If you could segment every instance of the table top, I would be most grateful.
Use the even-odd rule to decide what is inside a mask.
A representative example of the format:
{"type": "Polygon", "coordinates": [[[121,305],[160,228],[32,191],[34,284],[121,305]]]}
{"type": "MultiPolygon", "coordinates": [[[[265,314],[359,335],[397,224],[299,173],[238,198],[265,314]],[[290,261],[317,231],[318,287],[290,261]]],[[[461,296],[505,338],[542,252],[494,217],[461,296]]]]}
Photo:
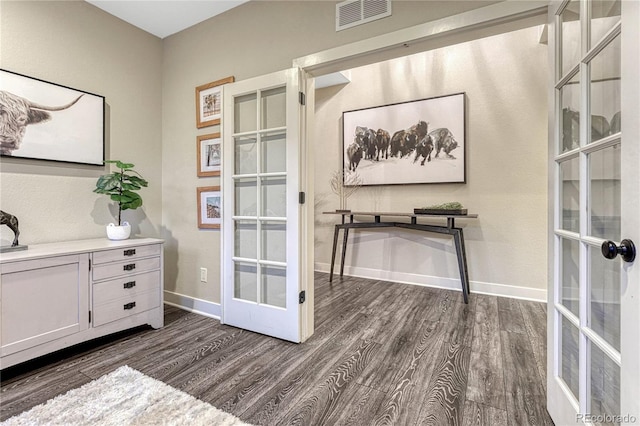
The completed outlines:
{"type": "Polygon", "coordinates": [[[401,212],[373,212],[351,211],[330,211],[326,212],[323,212],[323,214],[327,214],[347,216],[385,216],[408,217],[412,217],[455,218],[477,218],[479,214],[467,214],[463,215],[459,214],[420,214],[401,212]]]}

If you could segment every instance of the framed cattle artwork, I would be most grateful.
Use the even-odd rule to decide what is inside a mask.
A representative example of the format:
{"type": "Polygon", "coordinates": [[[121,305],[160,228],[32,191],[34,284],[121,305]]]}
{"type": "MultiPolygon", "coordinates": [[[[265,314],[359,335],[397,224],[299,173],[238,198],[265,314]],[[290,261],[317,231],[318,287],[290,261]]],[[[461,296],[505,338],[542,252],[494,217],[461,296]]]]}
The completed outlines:
{"type": "Polygon", "coordinates": [[[345,187],[349,185],[349,175],[357,173],[363,185],[419,184],[424,183],[466,183],[466,167],[465,92],[448,95],[343,112],[343,162],[345,181],[345,187]]]}
{"type": "Polygon", "coordinates": [[[195,91],[196,101],[196,126],[199,128],[220,124],[222,113],[222,85],[233,82],[235,77],[231,76],[226,78],[222,79],[196,87],[195,91]]]}
{"type": "Polygon", "coordinates": [[[23,158],[85,164],[102,166],[104,162],[104,97],[90,93],[5,70],[0,70],[0,137],[0,155],[7,157],[23,158]]]}

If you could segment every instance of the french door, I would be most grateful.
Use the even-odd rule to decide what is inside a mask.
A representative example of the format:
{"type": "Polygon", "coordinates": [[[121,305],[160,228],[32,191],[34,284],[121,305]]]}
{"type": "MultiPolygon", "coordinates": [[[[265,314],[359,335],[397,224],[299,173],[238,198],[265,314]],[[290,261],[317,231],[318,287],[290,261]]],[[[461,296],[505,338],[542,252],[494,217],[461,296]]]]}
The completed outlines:
{"type": "Polygon", "coordinates": [[[312,284],[312,270],[308,266],[309,253],[307,249],[308,204],[305,199],[308,195],[305,161],[306,157],[305,135],[301,132],[304,109],[304,77],[298,69],[292,69],[230,84],[224,87],[223,132],[223,180],[222,323],[295,342],[304,341],[312,331],[308,316],[313,316],[313,307],[307,295],[312,284]]]}
{"type": "Polygon", "coordinates": [[[640,241],[640,0],[613,1],[569,0],[551,4],[549,11],[553,114],[550,118],[551,154],[550,170],[553,185],[549,198],[553,207],[552,234],[553,283],[549,290],[548,311],[548,355],[547,370],[548,410],[556,425],[581,423],[606,424],[640,424],[640,258],[634,258],[633,242],[640,241]]]}

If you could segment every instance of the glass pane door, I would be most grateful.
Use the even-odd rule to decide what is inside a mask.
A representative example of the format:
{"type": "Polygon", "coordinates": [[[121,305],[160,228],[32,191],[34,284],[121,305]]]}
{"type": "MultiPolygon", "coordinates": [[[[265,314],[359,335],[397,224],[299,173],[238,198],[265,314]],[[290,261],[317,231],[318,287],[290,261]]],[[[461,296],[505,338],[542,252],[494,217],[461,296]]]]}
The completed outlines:
{"type": "Polygon", "coordinates": [[[224,187],[223,306],[223,323],[294,341],[300,341],[298,259],[299,233],[298,229],[299,143],[298,127],[297,74],[290,70],[232,84],[225,87],[224,134],[224,187]]]}
{"type": "MultiPolygon", "coordinates": [[[[633,197],[639,197],[638,182],[624,182],[635,177],[621,172],[638,165],[638,139],[625,137],[637,131],[637,125],[627,127],[622,120],[626,107],[638,114],[638,102],[623,102],[625,87],[637,87],[640,76],[622,73],[627,60],[622,53],[623,21],[621,15],[627,6],[618,1],[588,1],[570,0],[550,13],[554,39],[550,46],[556,51],[553,70],[555,109],[552,173],[555,177],[554,198],[554,281],[549,300],[550,327],[549,350],[553,363],[548,370],[548,409],[556,424],[573,424],[585,421],[597,424],[622,424],[632,406],[622,400],[626,390],[637,398],[640,394],[640,383],[625,385],[625,374],[640,365],[639,355],[624,356],[624,303],[629,311],[638,309],[638,302],[627,291],[630,280],[638,280],[638,272],[618,257],[612,260],[603,257],[601,246],[609,239],[619,246],[624,236],[637,236],[638,228],[637,214],[623,225],[633,197]]],[[[628,9],[637,27],[638,21],[637,4],[628,9]]],[[[637,336],[627,335],[628,340],[637,340],[637,336]]],[[[640,327],[636,322],[635,335],[640,327]]]]}

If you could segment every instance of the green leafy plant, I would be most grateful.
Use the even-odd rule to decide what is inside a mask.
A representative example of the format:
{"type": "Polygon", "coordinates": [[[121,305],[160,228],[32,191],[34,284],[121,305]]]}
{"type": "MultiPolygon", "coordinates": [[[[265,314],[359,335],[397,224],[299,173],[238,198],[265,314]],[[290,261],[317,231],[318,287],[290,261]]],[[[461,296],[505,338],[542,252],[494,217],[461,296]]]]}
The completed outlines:
{"type": "Polygon", "coordinates": [[[143,202],[141,196],[135,192],[139,190],[143,187],[147,187],[148,183],[138,172],[134,170],[134,164],[128,163],[124,163],[118,160],[109,160],[105,162],[115,164],[118,170],[106,175],[100,176],[96,183],[96,187],[93,192],[101,194],[109,195],[111,200],[118,203],[118,226],[121,226],[121,214],[123,210],[134,209],[142,206],[143,202]]]}

